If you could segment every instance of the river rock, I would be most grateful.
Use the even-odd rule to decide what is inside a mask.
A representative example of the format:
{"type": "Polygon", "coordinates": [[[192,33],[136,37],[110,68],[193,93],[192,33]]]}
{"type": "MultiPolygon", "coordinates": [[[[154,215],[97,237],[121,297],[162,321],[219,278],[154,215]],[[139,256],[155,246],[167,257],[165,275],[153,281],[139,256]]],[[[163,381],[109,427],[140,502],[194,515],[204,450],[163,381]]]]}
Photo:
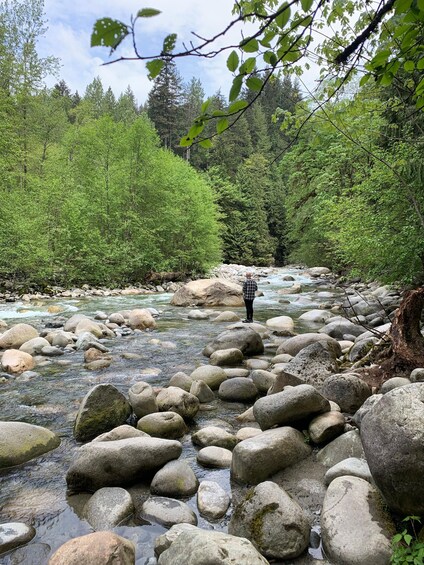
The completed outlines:
{"type": "Polygon", "coordinates": [[[43,347],[50,346],[50,344],[48,340],[42,337],[36,337],[31,339],[20,346],[19,350],[24,352],[32,356],[40,354],[43,347]]]}
{"type": "Polygon", "coordinates": [[[231,469],[231,475],[234,480],[241,483],[256,484],[265,480],[279,471],[296,463],[309,456],[312,448],[306,444],[302,433],[289,426],[265,431],[256,436],[241,442],[234,448],[231,469]]]}
{"type": "Polygon", "coordinates": [[[58,549],[49,560],[48,565],[135,565],[135,547],[134,543],[110,531],[96,532],[72,539],[67,542],[58,549]]]}
{"type": "Polygon", "coordinates": [[[300,283],[294,283],[293,285],[279,289],[277,292],[281,295],[287,295],[298,294],[302,292],[302,288],[300,283]]]}
{"type": "Polygon", "coordinates": [[[345,425],[345,417],[338,411],[331,411],[319,415],[312,420],[309,424],[308,431],[311,441],[316,444],[323,444],[329,442],[343,433],[345,425]]]}
{"type": "Polygon", "coordinates": [[[129,390],[129,401],[135,414],[139,418],[141,418],[148,414],[158,412],[159,410],[155,393],[150,385],[145,382],[141,381],[134,384],[129,390]]]}
{"type": "Polygon", "coordinates": [[[12,522],[8,523],[4,523],[0,524],[0,554],[7,552],[20,546],[28,543],[34,537],[36,533],[35,529],[31,526],[21,522],[12,522]]]}
{"type": "Polygon", "coordinates": [[[242,363],[244,357],[242,352],[238,349],[234,348],[228,349],[215,351],[211,354],[209,364],[218,366],[239,365],[242,363]]]}
{"type": "Polygon", "coordinates": [[[105,441],[114,441],[118,440],[131,438],[136,437],[149,437],[148,434],[129,425],[124,424],[124,425],[119,426],[110,431],[100,435],[93,439],[92,442],[105,441]]]}
{"type": "Polygon", "coordinates": [[[224,311],[219,314],[216,318],[214,318],[213,322],[219,323],[228,322],[239,322],[241,319],[239,315],[234,312],[230,311],[224,311]]]}
{"type": "Polygon", "coordinates": [[[30,460],[54,449],[60,445],[60,438],[54,433],[43,427],[22,422],[4,421],[0,421],[0,469],[15,466],[30,460]]]}
{"type": "Polygon", "coordinates": [[[234,377],[236,378],[229,379],[221,384],[218,391],[218,395],[221,400],[235,402],[239,401],[244,402],[250,401],[256,398],[258,394],[258,390],[257,388],[251,379],[244,377],[234,377]]]}
{"type": "Polygon", "coordinates": [[[380,394],[385,394],[393,389],[411,384],[411,383],[410,379],[402,377],[394,377],[389,379],[383,383],[380,389],[380,394]]]}
{"type": "Polygon", "coordinates": [[[302,349],[287,365],[285,369],[286,372],[299,378],[306,383],[318,386],[323,383],[326,378],[332,374],[337,373],[338,367],[337,360],[332,345],[325,342],[317,342],[302,349]]]}
{"type": "Polygon", "coordinates": [[[108,431],[126,422],[132,411],[129,403],[123,394],[118,391],[113,385],[107,384],[99,384],[92,388],[87,394],[82,401],[74,425],[74,436],[77,441],[88,441],[100,434],[108,431]]]}
{"type": "Polygon", "coordinates": [[[121,326],[125,324],[125,319],[123,315],[121,313],[117,312],[116,313],[112,313],[109,317],[109,322],[121,326]]]}
{"type": "Polygon", "coordinates": [[[362,420],[366,414],[370,411],[372,407],[380,401],[383,396],[382,394],[374,394],[369,397],[353,416],[353,420],[360,429],[362,420]]]}
{"type": "Polygon", "coordinates": [[[85,364],[84,368],[91,371],[97,371],[102,370],[109,367],[111,365],[112,359],[111,357],[107,357],[103,356],[103,357],[90,362],[85,364]]]}
{"type": "Polygon", "coordinates": [[[424,483],[422,479],[424,471],[424,383],[414,383],[388,392],[382,398],[364,417],[361,424],[361,436],[368,464],[376,485],[381,491],[390,509],[402,515],[424,515],[424,483]]]}
{"type": "Polygon", "coordinates": [[[305,333],[290,338],[282,343],[277,350],[277,354],[288,354],[294,357],[303,349],[315,343],[320,342],[330,343],[336,357],[341,356],[341,349],[336,339],[321,333],[305,333]]]}
{"type": "Polygon", "coordinates": [[[217,390],[221,384],[223,382],[227,379],[227,375],[222,368],[217,366],[203,365],[194,370],[189,377],[194,381],[200,380],[207,384],[211,390],[217,390]]]}
{"type": "Polygon", "coordinates": [[[84,506],[83,513],[85,519],[89,522],[93,529],[97,531],[102,530],[108,530],[120,524],[134,513],[134,507],[131,496],[125,489],[118,487],[105,487],[96,491],[84,506]]]}
{"type": "Polygon", "coordinates": [[[356,337],[368,331],[362,326],[353,323],[343,317],[339,317],[331,321],[324,326],[319,330],[319,333],[323,333],[328,335],[336,339],[347,339],[343,336],[354,336],[356,337]]]}
{"type": "Polygon", "coordinates": [[[66,332],[62,330],[53,332],[49,332],[46,336],[46,340],[50,342],[51,345],[64,348],[69,344],[73,344],[75,335],[71,332],[66,332]]]}
{"type": "Polygon", "coordinates": [[[326,322],[329,318],[333,317],[333,313],[327,310],[319,309],[314,309],[306,312],[300,315],[298,319],[305,324],[321,324],[326,322]]]}
{"type": "Polygon", "coordinates": [[[171,440],[149,437],[142,437],[111,441],[91,442],[80,447],[68,471],[66,478],[68,489],[72,492],[93,492],[103,487],[110,486],[122,486],[143,480],[145,475],[157,470],[169,461],[176,459],[180,456],[182,449],[180,442],[171,440]]]}
{"type": "Polygon", "coordinates": [[[261,336],[253,329],[245,325],[228,328],[214,339],[211,343],[207,345],[203,351],[204,355],[209,357],[214,351],[231,348],[239,349],[245,356],[259,355],[264,352],[264,345],[261,336]]]}
{"type": "Polygon", "coordinates": [[[241,286],[228,280],[216,278],[217,279],[203,279],[192,281],[188,283],[175,292],[170,303],[175,306],[191,306],[191,305],[212,307],[217,306],[222,306],[239,307],[244,305],[241,286]]]}
{"type": "Polygon", "coordinates": [[[331,274],[331,272],[329,268],[325,267],[312,267],[307,270],[307,271],[310,276],[314,278],[324,276],[322,275],[327,275],[331,274]]]}
{"type": "Polygon", "coordinates": [[[160,524],[166,527],[170,527],[176,524],[185,523],[197,525],[197,517],[193,510],[186,504],[178,500],[171,498],[156,496],[158,497],[150,497],[142,504],[141,511],[141,515],[143,519],[160,524]]]}
{"type": "Polygon", "coordinates": [[[357,375],[353,373],[344,373],[332,375],[325,380],[322,388],[322,392],[328,399],[337,403],[343,412],[353,414],[362,406],[365,401],[372,393],[371,387],[357,375]]]}
{"type": "Polygon", "coordinates": [[[265,370],[257,369],[258,370],[253,370],[250,376],[251,379],[260,393],[265,394],[267,393],[269,389],[273,386],[277,378],[275,374],[269,371],[265,370]]]}
{"type": "Polygon", "coordinates": [[[29,354],[19,350],[15,349],[7,349],[3,354],[1,361],[1,365],[2,369],[10,373],[14,373],[14,374],[32,370],[36,364],[34,358],[29,354]]]}
{"type": "MultiPolygon", "coordinates": [[[[203,565],[207,564],[220,565],[269,565],[268,561],[263,557],[247,539],[216,531],[204,530],[198,528],[185,531],[179,531],[171,537],[169,547],[160,554],[157,565],[174,565],[178,564],[191,565],[203,565]]],[[[168,534],[173,534],[172,530],[178,526],[174,526],[168,534]]],[[[159,544],[164,547],[164,541],[159,544]]]]}
{"type": "Polygon", "coordinates": [[[95,348],[104,353],[109,352],[108,348],[97,340],[94,335],[89,332],[84,332],[79,335],[75,345],[77,350],[81,350],[85,351],[91,348],[95,348]]]}
{"type": "Polygon", "coordinates": [[[192,419],[197,413],[199,409],[199,400],[196,396],[189,393],[178,387],[171,387],[164,388],[159,392],[156,398],[159,411],[166,412],[175,412],[185,419],[192,419]]]}
{"type": "Polygon", "coordinates": [[[240,367],[236,367],[238,368],[224,368],[224,372],[225,372],[228,378],[241,377],[248,377],[250,374],[250,370],[240,367]]]}
{"type": "Polygon", "coordinates": [[[190,394],[192,394],[198,398],[200,403],[207,403],[215,400],[215,394],[211,389],[205,382],[201,381],[192,381],[192,384],[190,388],[190,394]]]}
{"type": "Polygon", "coordinates": [[[20,323],[13,326],[0,335],[0,349],[14,349],[18,348],[28,341],[39,336],[38,332],[32,325],[20,323]]]}
{"type": "Polygon", "coordinates": [[[47,345],[42,348],[40,353],[44,356],[51,357],[56,357],[64,355],[64,351],[58,347],[54,346],[53,346],[49,345],[47,345]]]}
{"type": "Polygon", "coordinates": [[[187,375],[183,372],[176,372],[171,378],[169,382],[169,386],[176,387],[178,387],[186,391],[186,392],[190,392],[191,387],[193,383],[193,381],[191,377],[187,375]]]}
{"type": "Polygon", "coordinates": [[[199,486],[199,482],[191,468],[186,461],[173,460],[167,463],[156,473],[151,483],[150,488],[152,494],[170,497],[186,497],[195,494],[199,486]]]}
{"type": "Polygon", "coordinates": [[[344,476],[334,479],[329,486],[324,501],[321,516],[321,527],[324,550],[331,561],[340,565],[350,565],[354,564],[363,565],[388,565],[392,553],[391,538],[395,531],[390,515],[385,511],[383,501],[377,489],[361,478],[344,476]]]}
{"type": "Polygon", "coordinates": [[[424,368],[416,368],[411,372],[410,377],[411,382],[415,383],[416,382],[424,382],[424,368]]]}
{"type": "Polygon", "coordinates": [[[266,430],[276,425],[284,425],[307,418],[311,418],[318,414],[330,411],[330,405],[327,399],[322,396],[313,386],[304,384],[295,387],[289,388],[281,392],[264,397],[256,401],[253,408],[254,415],[262,430],[266,430]]]}
{"type": "Polygon", "coordinates": [[[227,511],[230,504],[230,497],[219,484],[213,481],[204,480],[200,483],[197,495],[197,503],[200,514],[204,516],[209,520],[216,520],[224,516],[227,511]]]}
{"type": "Polygon", "coordinates": [[[103,330],[99,324],[89,319],[85,318],[78,323],[75,329],[74,333],[78,336],[86,332],[89,332],[97,338],[103,338],[103,330]]]}
{"type": "Polygon", "coordinates": [[[353,476],[358,477],[371,483],[373,482],[369,467],[365,460],[352,457],[353,458],[348,458],[341,461],[329,469],[326,473],[324,479],[326,485],[329,485],[335,478],[343,476],[353,476]]]}
{"type": "Polygon", "coordinates": [[[310,526],[308,519],[299,504],[294,500],[281,488],[273,482],[267,481],[259,484],[247,493],[246,497],[234,509],[228,528],[230,534],[249,539],[255,545],[262,555],[270,559],[289,559],[297,557],[308,547],[310,526]]]}
{"type": "Polygon", "coordinates": [[[339,436],[319,451],[317,455],[317,460],[327,467],[331,467],[343,460],[352,457],[363,459],[365,459],[365,455],[359,433],[357,430],[351,430],[339,436]]]}
{"type": "Polygon", "coordinates": [[[277,317],[271,318],[266,321],[266,326],[275,333],[281,335],[291,335],[294,329],[294,322],[292,318],[288,316],[279,316],[277,317]]]}
{"type": "Polygon", "coordinates": [[[153,437],[173,439],[179,438],[187,432],[187,427],[182,417],[175,412],[159,412],[155,413],[149,414],[141,418],[137,423],[137,429],[141,430],[153,437]]]}
{"type": "Polygon", "coordinates": [[[190,319],[205,320],[209,318],[210,314],[204,311],[198,310],[192,310],[188,313],[187,317],[190,319]]]}
{"type": "Polygon", "coordinates": [[[201,449],[197,454],[197,459],[198,463],[206,467],[226,468],[231,466],[232,454],[230,450],[224,448],[213,446],[209,446],[201,449]]]}
{"type": "Polygon", "coordinates": [[[144,330],[145,329],[154,329],[156,326],[156,322],[151,312],[147,309],[136,309],[130,311],[128,320],[128,324],[133,330],[136,329],[144,330]]]}
{"type": "Polygon", "coordinates": [[[64,331],[66,332],[70,332],[75,333],[75,330],[78,324],[83,320],[89,320],[89,319],[86,315],[78,313],[79,314],[75,314],[65,322],[64,327],[64,331]]]}
{"type": "Polygon", "coordinates": [[[193,444],[203,447],[212,446],[222,447],[226,449],[232,450],[238,442],[236,437],[232,434],[221,428],[216,426],[207,426],[200,429],[192,435],[192,440],[193,444]]]}
{"type": "Polygon", "coordinates": [[[269,360],[253,358],[251,359],[247,359],[245,363],[245,366],[250,370],[266,370],[269,368],[270,364],[269,360]]]}

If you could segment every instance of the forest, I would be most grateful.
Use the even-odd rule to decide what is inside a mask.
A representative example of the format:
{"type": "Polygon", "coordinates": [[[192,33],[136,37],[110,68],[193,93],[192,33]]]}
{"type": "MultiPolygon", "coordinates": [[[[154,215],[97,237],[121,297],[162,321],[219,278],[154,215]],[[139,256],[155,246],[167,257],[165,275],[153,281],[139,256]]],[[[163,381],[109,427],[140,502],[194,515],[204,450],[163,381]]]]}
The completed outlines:
{"type": "MultiPolygon", "coordinates": [[[[201,274],[220,261],[261,266],[293,263],[326,266],[341,274],[384,281],[418,284],[424,280],[424,172],[423,157],[424,123],[422,107],[418,108],[413,95],[422,78],[422,50],[417,50],[416,59],[396,70],[396,81],[354,79],[338,91],[325,106],[319,104],[315,94],[305,94],[295,72],[272,73],[253,67],[249,77],[262,85],[259,97],[243,86],[236,97],[246,109],[230,127],[223,123],[221,135],[215,137],[212,123],[206,123],[205,133],[212,136],[209,149],[196,142],[188,148],[179,142],[204,106],[205,94],[200,78],[184,82],[172,57],[166,57],[144,105],[139,105],[129,84],[118,97],[96,77],[83,93],[73,92],[59,76],[54,88],[45,87],[44,77],[59,67],[54,55],[44,60],[37,54],[37,42],[45,30],[43,2],[32,0],[28,3],[0,1],[0,279],[38,286],[87,284],[121,285],[144,280],[151,272],[172,271],[184,274],[201,274]]],[[[233,101],[219,90],[207,102],[216,114],[225,115],[233,101]]]]}

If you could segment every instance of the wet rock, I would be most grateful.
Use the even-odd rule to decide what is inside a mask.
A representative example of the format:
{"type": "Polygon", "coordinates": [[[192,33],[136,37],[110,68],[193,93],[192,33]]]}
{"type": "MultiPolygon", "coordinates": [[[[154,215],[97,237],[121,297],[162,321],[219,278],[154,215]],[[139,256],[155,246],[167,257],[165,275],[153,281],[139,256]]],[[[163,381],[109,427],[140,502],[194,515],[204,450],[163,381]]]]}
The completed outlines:
{"type": "Polygon", "coordinates": [[[186,392],[190,392],[190,389],[193,383],[193,380],[189,376],[182,372],[178,372],[172,376],[169,382],[169,386],[176,387],[178,387],[186,391],[186,392]]]}
{"type": "Polygon", "coordinates": [[[182,449],[181,442],[150,437],[141,437],[110,441],[92,442],[80,447],[68,471],[66,478],[68,489],[72,492],[93,492],[103,487],[110,486],[122,486],[143,480],[147,474],[156,471],[169,461],[176,459],[180,456],[182,449]]]}
{"type": "Polygon", "coordinates": [[[152,387],[146,382],[141,381],[134,384],[129,390],[129,401],[135,414],[139,419],[149,414],[157,412],[159,410],[155,394],[152,387]]]}
{"type": "Polygon", "coordinates": [[[22,422],[2,421],[0,424],[0,469],[17,465],[23,463],[50,451],[59,446],[60,440],[57,435],[46,428],[22,422]]]}
{"type": "Polygon", "coordinates": [[[103,338],[103,330],[99,324],[89,319],[85,318],[80,320],[75,328],[74,333],[78,336],[82,334],[87,332],[93,334],[97,338],[103,338]]]}
{"type": "Polygon", "coordinates": [[[296,463],[309,456],[312,449],[306,444],[302,433],[290,427],[284,427],[263,432],[256,436],[241,442],[234,448],[231,470],[232,479],[238,482],[252,484],[260,483],[279,471],[296,463]]]}
{"type": "Polygon", "coordinates": [[[123,315],[119,313],[112,313],[109,317],[109,322],[121,326],[125,324],[125,319],[123,315]]]}
{"type": "Polygon", "coordinates": [[[314,309],[306,312],[300,315],[298,319],[305,324],[314,324],[325,323],[329,318],[333,317],[333,313],[329,312],[328,310],[318,309],[314,309]]]}
{"type": "Polygon", "coordinates": [[[20,347],[26,342],[30,340],[39,336],[38,332],[32,325],[20,323],[13,326],[0,335],[0,349],[15,349],[20,347]]]}
{"type": "Polygon", "coordinates": [[[310,524],[300,505],[294,500],[281,488],[273,482],[266,481],[253,488],[241,502],[234,509],[228,528],[230,534],[249,539],[257,547],[261,554],[270,559],[288,559],[297,557],[307,548],[309,541],[310,524]]]}
{"type": "Polygon", "coordinates": [[[77,350],[82,350],[84,351],[90,348],[95,348],[105,353],[109,351],[108,348],[101,343],[96,339],[94,335],[89,332],[85,332],[79,335],[75,345],[77,350]]]}
{"type": "Polygon", "coordinates": [[[328,444],[317,453],[317,460],[327,467],[331,467],[343,460],[352,457],[363,459],[365,459],[365,454],[362,445],[361,439],[357,430],[351,430],[341,435],[328,444]]]}
{"type": "Polygon", "coordinates": [[[224,448],[213,446],[209,446],[201,449],[197,454],[197,459],[198,463],[206,467],[226,468],[231,466],[232,454],[230,450],[224,448]]]}
{"type": "Polygon", "coordinates": [[[345,422],[344,416],[338,411],[331,411],[324,414],[322,414],[314,418],[309,424],[308,431],[311,441],[317,445],[327,443],[340,435],[344,432],[345,422]]]}
{"type": "Polygon", "coordinates": [[[61,349],[57,347],[49,345],[47,345],[42,348],[40,353],[45,356],[52,357],[56,357],[64,355],[64,351],[61,349]]]}
{"type": "Polygon", "coordinates": [[[83,512],[85,518],[96,531],[103,530],[107,530],[117,526],[132,515],[134,511],[134,507],[131,496],[125,489],[118,487],[105,487],[96,491],[85,505],[83,512]]]}
{"type": "Polygon", "coordinates": [[[210,520],[216,520],[224,516],[227,511],[230,504],[230,497],[219,484],[213,481],[204,480],[200,483],[197,495],[197,503],[199,511],[203,516],[210,520]]]}
{"type": "Polygon", "coordinates": [[[192,305],[203,306],[225,306],[236,307],[243,306],[243,299],[241,286],[225,279],[202,279],[189,282],[178,290],[175,293],[170,303],[175,306],[188,306],[192,305]]]}
{"type": "Polygon", "coordinates": [[[189,420],[194,418],[199,409],[199,399],[195,396],[185,391],[178,387],[174,387],[163,388],[157,395],[156,399],[159,411],[168,412],[174,412],[178,414],[183,418],[189,420]]]}
{"type": "Polygon", "coordinates": [[[185,523],[193,525],[197,525],[197,516],[187,504],[172,498],[162,497],[149,497],[143,504],[141,510],[141,516],[146,519],[152,522],[158,523],[166,527],[170,527],[176,524],[185,523]]]}
{"type": "Polygon", "coordinates": [[[324,500],[321,518],[322,538],[325,551],[331,561],[340,565],[364,564],[385,565],[389,563],[392,552],[391,543],[391,538],[395,530],[388,512],[384,510],[384,504],[377,489],[361,478],[344,476],[334,479],[329,486],[324,500]]]}
{"type": "Polygon", "coordinates": [[[86,315],[78,313],[72,316],[68,319],[64,325],[64,331],[67,332],[71,332],[75,333],[75,330],[78,324],[83,320],[89,320],[89,319],[86,315]]]}
{"type": "Polygon", "coordinates": [[[347,339],[343,336],[347,335],[356,337],[368,331],[364,327],[353,323],[343,317],[339,317],[333,321],[331,321],[318,331],[321,333],[324,333],[336,339],[347,339]]]}
{"type": "Polygon", "coordinates": [[[212,446],[222,447],[226,449],[232,450],[238,442],[234,435],[219,427],[215,426],[207,426],[199,430],[192,435],[192,440],[193,444],[203,447],[212,446]]]}
{"type": "Polygon", "coordinates": [[[129,425],[123,425],[119,426],[110,431],[100,435],[93,439],[92,442],[107,441],[113,441],[137,437],[150,437],[146,433],[133,427],[129,425]]]}
{"type": "Polygon", "coordinates": [[[329,399],[337,403],[340,407],[342,411],[352,414],[356,412],[363,404],[368,397],[372,395],[371,387],[357,375],[353,373],[342,373],[333,375],[327,378],[324,382],[322,389],[323,394],[329,399]]]}
{"type": "Polygon", "coordinates": [[[112,357],[103,357],[95,360],[84,365],[84,368],[88,370],[95,371],[101,370],[107,368],[111,365],[112,361],[112,357]]]}
{"type": "Polygon", "coordinates": [[[132,330],[137,329],[143,330],[146,329],[152,329],[156,327],[156,322],[150,311],[147,309],[136,309],[129,312],[128,323],[132,330]]]}
{"type": "Polygon", "coordinates": [[[341,355],[341,349],[337,341],[333,338],[322,333],[305,333],[290,338],[282,343],[277,350],[277,354],[288,354],[294,357],[303,349],[315,343],[323,342],[331,344],[331,346],[334,350],[336,358],[341,355]]]}
{"type": "Polygon", "coordinates": [[[216,318],[214,318],[213,322],[221,323],[226,322],[237,322],[241,320],[240,316],[235,313],[231,311],[224,311],[219,314],[216,318]]]}
{"type": "Polygon", "coordinates": [[[218,395],[222,400],[235,402],[239,401],[244,402],[250,401],[256,398],[258,394],[258,390],[257,388],[251,379],[243,377],[234,377],[236,378],[229,379],[221,384],[218,391],[218,395]]]}
{"type": "Polygon", "coordinates": [[[356,458],[348,458],[341,461],[329,469],[328,470],[325,475],[325,484],[329,485],[335,478],[345,476],[355,476],[372,483],[372,478],[368,464],[365,460],[356,458]]]}
{"type": "Polygon", "coordinates": [[[267,393],[269,389],[273,386],[277,378],[275,374],[269,371],[259,369],[253,370],[250,376],[251,379],[260,393],[265,394],[267,393]]]}
{"type": "Polygon", "coordinates": [[[1,359],[1,365],[2,369],[8,372],[15,374],[20,373],[31,370],[35,367],[36,364],[34,358],[29,354],[19,350],[15,349],[7,349],[4,353],[1,359]]]}
{"type": "Polygon", "coordinates": [[[208,319],[210,314],[206,312],[199,310],[192,310],[188,313],[187,317],[190,319],[204,320],[208,319]]]}
{"type": "Polygon", "coordinates": [[[207,365],[203,365],[194,370],[191,374],[190,377],[195,381],[199,380],[204,382],[213,390],[218,389],[221,383],[227,379],[227,375],[221,367],[207,365]]]}
{"type": "Polygon", "coordinates": [[[153,437],[173,439],[182,437],[187,431],[187,427],[182,417],[178,414],[174,412],[159,412],[146,415],[139,420],[137,424],[137,429],[141,430],[153,437]]]}
{"type": "Polygon", "coordinates": [[[199,486],[199,482],[189,465],[184,461],[170,461],[156,473],[151,483],[150,488],[152,494],[170,497],[186,497],[195,494],[199,486]]]}
{"type": "Polygon", "coordinates": [[[100,384],[92,388],[85,397],[80,406],[74,425],[74,435],[77,441],[89,441],[100,434],[108,431],[126,422],[132,411],[130,405],[124,395],[117,390],[113,385],[107,384],[100,384]]]}
{"type": "Polygon", "coordinates": [[[211,389],[205,382],[201,381],[192,381],[192,384],[190,388],[190,393],[197,397],[200,403],[207,403],[215,400],[215,394],[211,389]]]}
{"type": "Polygon", "coordinates": [[[240,365],[242,362],[244,357],[242,352],[238,349],[234,348],[228,349],[215,351],[211,354],[209,364],[217,366],[240,365]]]}
{"type": "Polygon", "coordinates": [[[51,346],[48,340],[42,337],[36,337],[26,342],[20,346],[19,350],[29,354],[30,356],[41,354],[42,348],[46,346],[51,346]]]}
{"type": "Polygon", "coordinates": [[[48,565],[135,565],[135,546],[133,542],[119,536],[112,532],[97,532],[72,539],[60,547],[49,560],[48,565]]]}
{"type": "Polygon", "coordinates": [[[266,321],[266,326],[272,331],[277,334],[284,335],[289,335],[293,332],[294,328],[294,322],[292,318],[288,316],[279,316],[277,317],[271,318],[266,321]]]}
{"type": "Polygon", "coordinates": [[[239,349],[245,356],[259,355],[263,353],[264,347],[261,336],[253,329],[247,325],[240,324],[242,325],[229,328],[217,336],[211,343],[207,345],[203,351],[204,355],[209,357],[214,351],[231,348],[239,349]]]}
{"type": "Polygon", "coordinates": [[[27,543],[35,536],[36,532],[33,527],[21,522],[12,522],[0,524],[0,554],[4,553],[27,543]]]}

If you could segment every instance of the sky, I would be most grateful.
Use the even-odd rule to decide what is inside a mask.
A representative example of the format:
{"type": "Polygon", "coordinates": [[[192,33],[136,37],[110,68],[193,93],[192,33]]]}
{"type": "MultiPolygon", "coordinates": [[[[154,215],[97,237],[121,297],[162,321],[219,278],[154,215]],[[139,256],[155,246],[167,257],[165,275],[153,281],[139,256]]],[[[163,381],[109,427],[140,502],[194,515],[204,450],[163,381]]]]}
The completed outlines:
{"type": "MultiPolygon", "coordinates": [[[[154,54],[160,52],[163,40],[169,33],[178,33],[177,48],[194,40],[193,31],[202,36],[209,38],[226,27],[231,19],[232,0],[214,0],[208,3],[204,0],[92,0],[45,0],[45,11],[48,29],[44,37],[39,41],[38,51],[42,58],[53,54],[61,60],[60,79],[64,79],[73,92],[78,91],[80,95],[84,94],[86,87],[95,77],[100,76],[105,90],[110,86],[117,97],[130,85],[140,105],[145,102],[152,84],[147,77],[147,71],[142,61],[119,62],[104,66],[103,63],[111,60],[108,49],[103,47],[90,48],[91,34],[95,21],[103,17],[110,17],[129,24],[131,15],[135,15],[139,9],[148,7],[161,10],[161,14],[152,18],[139,19],[137,24],[139,48],[143,54],[154,54]]],[[[220,90],[227,98],[231,84],[231,75],[225,66],[228,52],[213,59],[187,58],[178,60],[178,69],[186,84],[193,77],[200,79],[207,97],[220,90]]],[[[119,56],[133,56],[131,41],[127,37],[118,50],[119,56]]],[[[241,28],[229,31],[224,40],[236,45],[241,40],[241,28]]],[[[47,86],[51,87],[58,81],[58,77],[47,77],[47,86]]],[[[313,81],[314,77],[310,75],[307,80],[313,81]]]]}

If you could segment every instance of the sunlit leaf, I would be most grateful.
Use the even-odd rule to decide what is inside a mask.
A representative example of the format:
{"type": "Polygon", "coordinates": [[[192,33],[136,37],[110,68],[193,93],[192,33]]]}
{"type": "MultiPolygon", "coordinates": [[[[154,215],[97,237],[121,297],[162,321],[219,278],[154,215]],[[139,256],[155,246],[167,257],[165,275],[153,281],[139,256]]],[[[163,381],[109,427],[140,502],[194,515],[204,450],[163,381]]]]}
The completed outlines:
{"type": "Polygon", "coordinates": [[[248,39],[244,40],[240,43],[240,47],[243,51],[248,52],[254,52],[258,51],[259,47],[259,43],[258,43],[257,39],[251,38],[253,39],[248,39]]]}
{"type": "Polygon", "coordinates": [[[248,106],[248,102],[244,100],[239,100],[230,105],[229,109],[228,107],[228,112],[229,114],[238,112],[242,110],[248,106]]]}
{"type": "Polygon", "coordinates": [[[103,18],[96,21],[94,25],[91,37],[91,47],[100,46],[111,47],[111,52],[115,50],[123,40],[129,33],[129,28],[123,22],[109,18],[103,18]]]}
{"type": "Polygon", "coordinates": [[[313,0],[301,0],[301,3],[302,9],[306,12],[310,9],[313,3],[313,0]]]}
{"type": "Polygon", "coordinates": [[[250,74],[254,69],[256,65],[256,58],[254,57],[250,57],[241,65],[239,70],[239,74],[245,75],[246,74],[250,74]]]}
{"type": "Polygon", "coordinates": [[[162,69],[164,65],[165,64],[163,60],[159,59],[155,59],[155,60],[148,61],[146,64],[146,68],[148,69],[149,73],[148,77],[151,81],[152,80],[158,76],[162,69]]]}
{"type": "Polygon", "coordinates": [[[240,93],[243,81],[243,76],[239,75],[234,78],[231,89],[229,95],[229,101],[231,102],[235,100],[238,96],[240,93]]]}
{"type": "Polygon", "coordinates": [[[249,77],[246,81],[246,86],[250,89],[248,90],[257,91],[261,90],[263,83],[263,82],[260,78],[251,76],[253,77],[249,77]]]}
{"type": "Polygon", "coordinates": [[[206,148],[211,148],[213,145],[211,140],[209,139],[205,139],[201,141],[200,140],[199,144],[201,147],[206,148]]]}
{"type": "Polygon", "coordinates": [[[287,3],[285,3],[279,8],[283,11],[277,16],[275,20],[278,26],[279,26],[282,30],[289,20],[291,15],[290,8],[287,3]]]}
{"type": "Polygon", "coordinates": [[[222,118],[217,122],[216,127],[217,133],[220,134],[224,131],[229,127],[229,122],[227,118],[222,118]]]}
{"type": "Polygon", "coordinates": [[[239,62],[239,57],[236,51],[234,49],[230,54],[227,60],[227,68],[231,71],[229,72],[233,72],[238,68],[239,62]]]}
{"type": "Polygon", "coordinates": [[[201,107],[201,112],[202,114],[206,113],[206,112],[210,105],[212,100],[213,99],[209,98],[204,102],[203,103],[201,107]]]}
{"type": "Polygon", "coordinates": [[[177,34],[173,33],[174,34],[169,34],[164,40],[162,49],[163,53],[168,53],[172,52],[175,47],[176,42],[177,38],[177,34]]]}
{"type": "Polygon", "coordinates": [[[404,67],[405,71],[409,72],[413,72],[415,69],[415,65],[414,61],[410,60],[406,61],[405,60],[404,67]]]}
{"type": "Polygon", "coordinates": [[[152,17],[158,15],[162,12],[161,11],[153,8],[145,8],[140,10],[139,10],[137,14],[137,17],[145,17],[143,18],[152,17]]]}

